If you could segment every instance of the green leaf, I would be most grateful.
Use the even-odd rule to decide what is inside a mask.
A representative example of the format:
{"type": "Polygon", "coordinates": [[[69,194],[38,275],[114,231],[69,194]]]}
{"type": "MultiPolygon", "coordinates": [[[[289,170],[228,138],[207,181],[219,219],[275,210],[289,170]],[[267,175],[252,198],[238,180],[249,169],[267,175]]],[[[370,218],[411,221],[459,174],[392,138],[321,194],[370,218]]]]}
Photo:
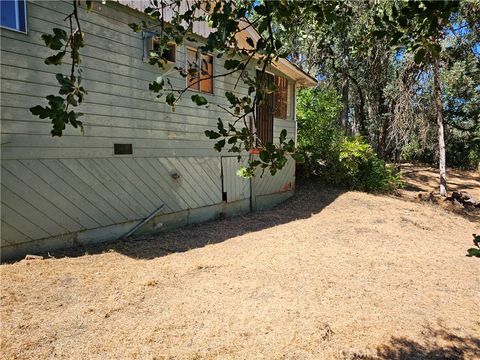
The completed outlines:
{"type": "Polygon", "coordinates": [[[228,131],[225,128],[222,120],[220,119],[222,118],[218,118],[217,127],[221,135],[226,136],[228,135],[228,131]]]}
{"type": "Polygon", "coordinates": [[[270,153],[268,151],[264,150],[262,150],[259,155],[260,158],[263,162],[268,163],[270,160],[270,153]]]}
{"type": "Polygon", "coordinates": [[[216,139],[222,136],[218,133],[212,130],[207,130],[204,132],[207,137],[211,139],[216,139]]]}
{"type": "Polygon", "coordinates": [[[173,93],[169,93],[168,95],[167,93],[166,99],[166,103],[171,106],[174,106],[175,102],[176,99],[174,94],[173,93]]]}
{"type": "Polygon", "coordinates": [[[244,178],[249,179],[253,177],[254,175],[254,169],[250,167],[249,168],[241,167],[240,167],[237,172],[237,175],[244,178]]]}
{"type": "Polygon", "coordinates": [[[67,51],[62,51],[45,59],[44,63],[48,65],[58,65],[62,64],[63,57],[65,56],[66,52],[67,51]]]}
{"type": "Polygon", "coordinates": [[[234,104],[238,103],[237,98],[233,92],[229,91],[227,91],[226,93],[225,91],[225,96],[229,102],[233,105],[236,105],[234,104]]]}
{"type": "Polygon", "coordinates": [[[195,94],[191,96],[192,101],[198,106],[200,106],[208,104],[208,100],[204,97],[200,95],[196,94],[195,94]]]}
{"type": "Polygon", "coordinates": [[[305,162],[305,158],[304,158],[303,154],[297,153],[293,154],[292,153],[292,157],[296,162],[297,163],[301,164],[305,162]]]}
{"type": "Polygon", "coordinates": [[[241,151],[239,147],[237,146],[233,146],[227,151],[229,152],[233,152],[240,153],[241,151]]]}
{"type": "Polygon", "coordinates": [[[467,250],[467,255],[465,256],[472,257],[480,257],[480,249],[478,248],[471,248],[467,250]]]}
{"type": "Polygon", "coordinates": [[[40,37],[44,40],[46,46],[51,49],[54,50],[60,50],[63,46],[61,39],[53,35],[48,34],[44,34],[40,37]]]}
{"type": "Polygon", "coordinates": [[[47,118],[49,115],[49,111],[45,108],[39,105],[36,106],[31,108],[30,107],[30,112],[34,115],[38,116],[42,119],[47,118]]]}
{"type": "Polygon", "coordinates": [[[53,31],[56,38],[59,39],[66,41],[68,40],[68,38],[67,34],[64,30],[57,28],[53,28],[53,31]]]}
{"type": "Polygon", "coordinates": [[[480,235],[474,234],[472,234],[474,238],[473,241],[473,242],[476,246],[480,246],[480,235]]]}
{"type": "Polygon", "coordinates": [[[416,64],[420,64],[424,61],[426,54],[426,50],[427,49],[419,47],[421,48],[418,48],[414,55],[414,60],[416,64]]]}
{"type": "Polygon", "coordinates": [[[157,80],[161,79],[159,80],[161,81],[155,81],[149,84],[149,90],[153,91],[154,92],[158,92],[162,90],[164,86],[164,82],[162,77],[159,77],[157,80]]]}
{"type": "Polygon", "coordinates": [[[218,152],[222,152],[221,151],[225,145],[226,142],[224,138],[223,140],[218,141],[214,146],[214,150],[215,148],[218,152]]]}
{"type": "Polygon", "coordinates": [[[134,32],[138,32],[142,29],[141,28],[138,24],[134,23],[129,23],[128,25],[134,32]]]}
{"type": "Polygon", "coordinates": [[[280,134],[279,140],[280,138],[280,143],[283,143],[286,139],[287,134],[287,130],[285,129],[283,129],[280,134]]]}
{"type": "Polygon", "coordinates": [[[225,69],[229,70],[237,68],[240,64],[240,62],[239,60],[231,59],[226,59],[224,65],[225,69]]]}

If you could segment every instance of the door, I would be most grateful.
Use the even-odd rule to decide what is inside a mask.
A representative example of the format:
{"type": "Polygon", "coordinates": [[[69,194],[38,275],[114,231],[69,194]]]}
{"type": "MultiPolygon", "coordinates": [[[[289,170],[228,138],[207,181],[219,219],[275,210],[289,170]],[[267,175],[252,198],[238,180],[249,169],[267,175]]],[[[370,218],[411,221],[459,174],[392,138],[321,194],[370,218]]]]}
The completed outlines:
{"type": "MultiPolygon", "coordinates": [[[[238,161],[237,156],[233,157],[221,157],[222,169],[222,176],[223,200],[229,203],[232,202],[244,199],[248,199],[250,196],[250,180],[241,177],[236,174],[241,164],[238,161]]],[[[247,159],[243,159],[243,166],[247,166],[248,157],[247,159]]]]}

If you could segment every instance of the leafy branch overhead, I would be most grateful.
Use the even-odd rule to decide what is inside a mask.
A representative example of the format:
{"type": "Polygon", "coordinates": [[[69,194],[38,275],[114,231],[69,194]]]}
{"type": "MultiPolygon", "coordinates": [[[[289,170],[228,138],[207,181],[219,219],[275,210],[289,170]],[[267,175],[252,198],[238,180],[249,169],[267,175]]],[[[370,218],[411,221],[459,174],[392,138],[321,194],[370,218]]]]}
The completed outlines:
{"type": "MultiPolygon", "coordinates": [[[[235,79],[235,88],[224,93],[228,106],[218,105],[225,115],[220,118],[218,127],[205,132],[206,136],[215,141],[214,148],[219,151],[227,150],[241,157],[248,152],[258,153],[240,173],[245,176],[252,176],[257,168],[264,170],[269,167],[271,175],[283,168],[289,156],[301,161],[293,141],[286,141],[286,132],[282,131],[277,142],[262,142],[256,131],[259,127],[256,108],[265,100],[265,95],[275,90],[275,86],[263,84],[263,74],[274,66],[274,62],[281,58],[295,59],[310,56],[308,52],[301,56],[293,52],[289,44],[300,42],[312,36],[306,29],[328,29],[327,33],[345,33],[356,21],[353,2],[319,1],[228,0],[224,1],[191,0],[187,2],[176,0],[151,0],[150,5],[144,9],[145,19],[128,25],[135,32],[155,37],[156,45],[149,55],[149,63],[164,71],[169,46],[187,44],[196,46],[200,57],[214,55],[223,66],[223,70],[210,73],[195,62],[173,68],[181,77],[189,79],[185,87],[176,87],[165,73],[150,82],[149,89],[174,110],[190,88],[199,88],[200,82],[229,76],[235,79]],[[193,33],[194,25],[199,22],[207,23],[212,30],[206,39],[201,40],[193,33]],[[239,40],[241,32],[249,28],[256,29],[255,40],[247,35],[244,43],[239,40]],[[247,94],[241,94],[239,82],[248,89],[247,94]],[[260,73],[259,77],[255,76],[257,68],[260,73]]],[[[358,52],[369,46],[374,49],[378,42],[388,42],[391,47],[407,47],[415,56],[416,61],[422,63],[439,52],[438,41],[439,30],[458,6],[457,2],[441,2],[417,1],[388,3],[376,1],[372,6],[372,25],[357,46],[358,52]]],[[[46,64],[61,65],[68,53],[71,59],[70,76],[57,77],[60,87],[59,95],[51,95],[47,98],[48,106],[37,106],[31,109],[34,115],[51,119],[53,124],[52,136],[61,136],[67,124],[80,128],[83,124],[78,119],[82,114],[72,109],[81,104],[87,91],[81,85],[81,72],[74,73],[80,64],[80,50],[84,45],[84,36],[81,30],[77,9],[81,1],[73,0],[73,12],[64,19],[70,22],[70,34],[58,29],[42,37],[47,47],[56,52],[45,60],[46,64]]],[[[335,46],[320,34],[311,52],[326,54],[324,59],[336,66],[330,55],[335,46]]],[[[209,97],[195,92],[189,95],[192,102],[199,107],[210,107],[209,97]]],[[[361,84],[346,71],[343,75],[354,83],[362,101],[358,111],[362,113],[366,99],[361,84]]],[[[365,134],[369,130],[362,122],[359,126],[365,134]]],[[[101,11],[109,11],[109,6],[104,6],[101,11]]],[[[86,1],[87,9],[93,2],[86,1]]]]}
{"type": "MultiPolygon", "coordinates": [[[[196,43],[200,54],[214,53],[218,59],[224,58],[224,72],[220,74],[210,74],[196,64],[188,64],[187,68],[179,67],[173,68],[183,77],[189,77],[189,85],[183,88],[175,88],[168,77],[160,77],[149,84],[149,89],[166,102],[174,110],[176,105],[187,91],[202,81],[219,77],[237,76],[235,89],[224,94],[231,106],[225,109],[227,134],[219,125],[219,132],[212,130],[205,133],[210,138],[218,138],[214,148],[220,152],[228,143],[230,152],[235,152],[241,157],[247,151],[254,151],[260,154],[257,160],[250,161],[248,167],[239,173],[251,177],[257,167],[270,168],[270,173],[274,174],[286,164],[289,154],[301,160],[295,153],[294,141],[286,141],[286,131],[282,132],[278,144],[264,143],[257,138],[255,129],[259,126],[255,109],[262,101],[264,92],[274,91],[272,89],[263,87],[250,72],[260,66],[262,75],[279,56],[284,57],[288,55],[282,51],[282,44],[276,37],[276,33],[287,29],[273,31],[273,21],[280,23],[291,15],[289,4],[281,2],[224,1],[212,2],[200,0],[188,1],[186,9],[181,8],[181,2],[177,0],[160,1],[152,0],[150,5],[144,11],[148,18],[140,23],[128,24],[134,32],[154,33],[159,45],[149,54],[149,63],[163,69],[165,64],[165,52],[172,41],[179,46],[186,41],[196,43]],[[208,23],[214,30],[202,44],[195,40],[192,30],[194,23],[199,21],[208,23]],[[248,49],[238,43],[238,34],[246,23],[246,27],[257,27],[261,39],[255,42],[249,36],[246,40],[248,49]],[[238,96],[236,89],[240,81],[248,86],[248,96],[238,96]],[[165,19],[167,13],[174,15],[168,23],[165,19]]],[[[51,95],[47,96],[48,106],[37,105],[30,110],[35,116],[52,119],[53,127],[51,132],[53,136],[61,136],[68,123],[83,130],[82,123],[79,118],[83,114],[72,109],[83,102],[86,91],[81,84],[81,71],[74,72],[80,65],[80,50],[84,45],[84,35],[81,30],[78,12],[79,0],[73,0],[73,12],[65,18],[70,23],[70,34],[58,28],[53,29],[53,34],[44,34],[42,37],[47,47],[57,52],[44,60],[47,65],[62,65],[68,53],[71,59],[70,76],[56,75],[60,86],[59,95],[51,95]]],[[[209,106],[208,98],[199,94],[192,94],[191,101],[198,106],[209,106]]],[[[93,3],[86,1],[88,9],[93,3]]]]}
{"type": "MultiPolygon", "coordinates": [[[[51,132],[52,136],[61,136],[67,124],[71,124],[75,128],[79,127],[83,134],[83,124],[79,119],[83,114],[70,108],[76,107],[82,103],[87,92],[81,84],[81,70],[79,66],[81,62],[80,51],[85,45],[84,34],[81,30],[78,14],[78,6],[80,1],[75,0],[73,3],[73,11],[64,19],[69,21],[69,34],[64,30],[57,28],[53,28],[53,34],[43,34],[42,37],[46,47],[57,52],[44,60],[45,64],[58,66],[63,64],[65,56],[69,54],[71,63],[69,76],[65,76],[59,73],[55,76],[59,85],[59,95],[48,95],[46,98],[48,102],[48,106],[37,105],[30,109],[31,113],[42,119],[49,118],[53,124],[51,132]]],[[[91,7],[91,2],[87,0],[87,7],[91,7]]]]}

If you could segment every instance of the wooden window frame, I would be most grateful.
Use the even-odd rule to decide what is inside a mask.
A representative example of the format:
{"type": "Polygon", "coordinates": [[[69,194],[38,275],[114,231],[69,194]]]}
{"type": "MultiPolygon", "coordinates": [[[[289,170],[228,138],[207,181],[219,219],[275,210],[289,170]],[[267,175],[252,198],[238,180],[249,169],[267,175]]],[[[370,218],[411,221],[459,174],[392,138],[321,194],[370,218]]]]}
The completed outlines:
{"type": "MultiPolygon", "coordinates": [[[[144,47],[145,45],[144,61],[147,62],[150,60],[150,52],[155,50],[154,47],[156,42],[158,43],[157,37],[153,34],[148,34],[145,38],[145,42],[144,47]]],[[[170,49],[170,52],[173,53],[173,59],[164,59],[165,63],[175,64],[176,63],[177,55],[177,47],[176,43],[172,41],[167,43],[170,49]]]]}
{"type": "MultiPolygon", "coordinates": [[[[198,62],[197,65],[201,70],[201,65],[202,55],[211,57],[212,61],[212,76],[214,75],[215,67],[215,57],[212,53],[202,54],[197,48],[190,46],[185,46],[185,68],[188,72],[188,51],[190,50],[195,52],[197,57],[196,61],[198,62]]],[[[198,81],[199,82],[195,85],[199,87],[197,88],[193,87],[189,87],[189,77],[187,74],[186,81],[186,85],[189,90],[200,93],[214,95],[215,93],[215,78],[207,79],[211,81],[211,88],[212,88],[211,92],[202,90],[202,80],[198,81]]]]}

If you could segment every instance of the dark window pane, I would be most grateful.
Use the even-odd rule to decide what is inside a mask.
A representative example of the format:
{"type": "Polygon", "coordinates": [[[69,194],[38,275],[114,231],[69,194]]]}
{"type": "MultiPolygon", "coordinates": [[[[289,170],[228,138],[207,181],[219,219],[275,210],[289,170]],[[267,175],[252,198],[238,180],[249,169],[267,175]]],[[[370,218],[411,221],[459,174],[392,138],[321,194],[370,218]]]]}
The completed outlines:
{"type": "Polygon", "coordinates": [[[18,30],[25,32],[26,32],[26,8],[25,10],[26,5],[26,1],[24,0],[19,0],[18,3],[19,23],[19,28],[18,30]]]}
{"type": "Polygon", "coordinates": [[[114,154],[133,154],[133,149],[132,144],[114,144],[114,154]]]}

